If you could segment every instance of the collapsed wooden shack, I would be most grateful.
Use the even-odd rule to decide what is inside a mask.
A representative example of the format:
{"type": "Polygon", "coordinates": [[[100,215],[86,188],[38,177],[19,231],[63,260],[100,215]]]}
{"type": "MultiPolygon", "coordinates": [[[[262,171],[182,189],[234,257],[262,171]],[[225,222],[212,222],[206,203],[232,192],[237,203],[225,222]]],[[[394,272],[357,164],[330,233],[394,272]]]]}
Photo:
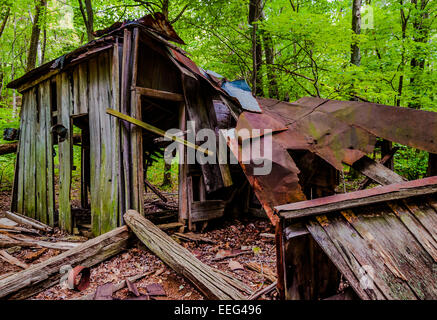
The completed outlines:
{"type": "MultiPolygon", "coordinates": [[[[154,156],[162,154],[163,143],[156,140],[156,132],[147,131],[127,121],[122,121],[107,113],[108,108],[146,123],[163,132],[174,127],[186,131],[186,121],[194,120],[200,128],[227,128],[236,122],[228,110],[237,108],[229,95],[212,81],[210,76],[194,64],[180,49],[167,41],[182,42],[166,21],[147,16],[141,20],[115,25],[102,32],[103,37],[38,68],[9,84],[9,88],[15,88],[24,95],[21,111],[20,140],[17,156],[12,204],[12,211],[24,214],[53,226],[57,225],[70,232],[75,227],[74,211],[71,204],[71,185],[73,165],[73,138],[75,130],[81,133],[81,209],[90,209],[92,230],[95,237],[123,224],[122,216],[129,208],[143,213],[144,175],[154,156]],[[55,162],[60,164],[55,171],[55,162]]],[[[179,168],[179,216],[182,221],[189,220],[190,224],[222,216],[229,190],[223,190],[233,184],[228,165],[188,165],[185,161],[179,168]]],[[[182,157],[187,157],[182,148],[182,157]]]]}
{"type": "MultiPolygon", "coordinates": [[[[405,108],[394,107],[362,102],[350,102],[306,97],[292,103],[263,99],[258,99],[264,113],[243,112],[238,119],[236,130],[245,128],[258,134],[254,129],[273,129],[273,160],[272,172],[268,175],[254,176],[250,174],[254,165],[242,164],[243,169],[265,211],[277,229],[276,240],[277,250],[278,287],[284,299],[323,299],[328,298],[343,299],[357,297],[364,299],[435,299],[437,295],[436,251],[437,245],[436,177],[406,182],[404,178],[383,165],[392,157],[396,149],[383,154],[379,163],[368,157],[375,149],[379,138],[433,153],[437,152],[437,114],[405,108]],[[360,186],[363,190],[370,181],[386,186],[372,189],[334,195],[339,173],[343,171],[343,165],[348,165],[368,178],[360,186]],[[340,274],[348,281],[355,294],[336,296],[340,281],[340,274]]],[[[244,144],[231,138],[229,144],[233,154],[244,151],[244,144]]]]}
{"type": "MultiPolygon", "coordinates": [[[[156,133],[175,127],[187,134],[187,120],[195,121],[197,129],[213,129],[219,136],[219,129],[247,129],[252,135],[245,139],[265,141],[268,130],[272,130],[272,168],[269,175],[253,175],[257,159],[241,160],[241,153],[249,154],[241,140],[231,134],[226,136],[228,147],[241,164],[179,164],[179,220],[193,230],[197,223],[219,218],[228,213],[260,212],[266,214],[277,229],[276,235],[279,291],[285,299],[325,299],[337,294],[341,274],[347,279],[356,295],[363,299],[436,298],[436,233],[435,179],[416,182],[412,185],[382,164],[394,155],[387,151],[380,164],[369,158],[380,138],[437,154],[437,117],[434,113],[362,102],[346,102],[315,98],[304,98],[292,103],[252,97],[242,83],[228,82],[196,66],[182,50],[168,41],[182,42],[165,20],[149,16],[137,21],[116,24],[100,33],[101,38],[32,71],[8,85],[23,93],[23,101],[12,205],[12,210],[71,232],[75,224],[75,211],[71,206],[72,153],[74,127],[81,131],[81,208],[90,210],[93,234],[97,236],[124,224],[123,215],[130,208],[142,213],[145,174],[153,156],[162,153],[163,144],[156,133]],[[325,198],[334,195],[344,165],[351,166],[374,182],[384,185],[397,184],[386,190],[381,188],[344,198],[325,198]],[[375,287],[362,289],[361,277],[369,265],[374,271],[371,276],[375,287]],[[54,147],[57,143],[59,173],[56,179],[54,147]],[[419,254],[410,255],[410,244],[419,254]],[[355,204],[342,208],[343,202],[355,204]],[[374,200],[375,192],[383,195],[374,200]]],[[[188,150],[181,145],[178,157],[186,159],[188,150]]]]}

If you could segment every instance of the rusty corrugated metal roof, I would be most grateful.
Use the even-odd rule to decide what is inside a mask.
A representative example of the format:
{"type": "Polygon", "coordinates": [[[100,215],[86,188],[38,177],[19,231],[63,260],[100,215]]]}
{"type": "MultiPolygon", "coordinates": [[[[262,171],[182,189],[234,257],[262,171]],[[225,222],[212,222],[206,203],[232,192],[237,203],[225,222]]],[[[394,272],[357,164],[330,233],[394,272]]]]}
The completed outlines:
{"type": "MultiPolygon", "coordinates": [[[[376,142],[376,138],[380,137],[412,147],[418,148],[431,152],[437,152],[437,144],[433,141],[437,135],[437,113],[397,107],[392,107],[370,103],[337,101],[333,100],[305,97],[293,103],[284,102],[271,99],[256,98],[262,108],[263,113],[242,112],[238,120],[236,130],[247,129],[252,133],[252,129],[273,130],[273,143],[275,147],[273,151],[273,170],[271,175],[264,177],[260,176],[252,177],[247,164],[240,163],[257,196],[273,223],[277,221],[276,217],[272,214],[273,210],[272,204],[276,206],[292,202],[284,199],[294,199],[298,201],[305,199],[299,186],[298,181],[299,168],[288,154],[287,150],[291,152],[305,150],[315,154],[338,170],[342,170],[343,163],[351,165],[365,155],[373,152],[376,142]],[[417,127],[416,123],[422,124],[417,127]]],[[[235,144],[232,148],[234,154],[239,151],[235,144]]],[[[239,147],[241,153],[241,143],[239,147]]]]}

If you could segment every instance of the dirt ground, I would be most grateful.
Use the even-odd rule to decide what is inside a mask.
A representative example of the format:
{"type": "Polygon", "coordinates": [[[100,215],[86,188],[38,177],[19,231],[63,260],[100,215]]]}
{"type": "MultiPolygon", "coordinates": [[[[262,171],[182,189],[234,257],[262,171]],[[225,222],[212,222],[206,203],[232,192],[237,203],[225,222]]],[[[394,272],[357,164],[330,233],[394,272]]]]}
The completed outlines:
{"type": "MultiPolygon", "coordinates": [[[[268,220],[250,217],[239,220],[229,220],[218,221],[206,227],[203,233],[195,233],[209,242],[185,241],[177,237],[173,238],[190,251],[200,260],[206,264],[231,274],[236,278],[250,286],[254,291],[270,283],[262,274],[247,268],[247,263],[254,262],[261,266],[264,272],[276,274],[276,257],[274,239],[268,236],[273,234],[274,230],[268,220]],[[242,269],[235,270],[235,265],[242,269]],[[227,256],[239,254],[233,257],[227,256]]],[[[79,292],[64,288],[58,285],[48,289],[31,298],[47,300],[72,299],[95,292],[97,287],[109,282],[116,283],[132,276],[147,272],[149,275],[135,283],[141,295],[146,293],[145,287],[149,284],[159,284],[164,288],[166,295],[155,299],[201,300],[206,298],[185,279],[178,275],[138,241],[132,248],[118,255],[91,268],[90,286],[86,290],[79,292]]],[[[150,193],[145,195],[145,209],[147,215],[157,211],[166,211],[161,202],[150,193]]],[[[0,259],[0,276],[21,271],[20,267],[8,263],[0,259]]],[[[31,251],[39,249],[14,248],[7,249],[9,253],[25,263],[25,258],[31,251]]],[[[1,192],[0,197],[0,218],[9,208],[10,192],[1,192]]],[[[61,253],[61,251],[49,249],[40,258],[28,264],[35,264],[61,253]]],[[[165,206],[173,210],[177,205],[177,196],[173,193],[165,193],[170,200],[165,206]]],[[[127,288],[114,293],[114,299],[124,299],[132,297],[127,288]]],[[[263,299],[276,299],[276,292],[260,298],[263,299]]],[[[66,234],[58,231],[54,233],[54,237],[65,238],[66,234]]],[[[165,231],[170,235],[179,230],[165,231]]]]}

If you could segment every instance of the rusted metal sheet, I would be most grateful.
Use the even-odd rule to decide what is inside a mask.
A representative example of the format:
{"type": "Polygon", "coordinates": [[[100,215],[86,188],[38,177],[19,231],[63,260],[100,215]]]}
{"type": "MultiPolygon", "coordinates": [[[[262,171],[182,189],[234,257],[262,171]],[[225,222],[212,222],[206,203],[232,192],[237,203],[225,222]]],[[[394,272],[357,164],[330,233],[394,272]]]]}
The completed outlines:
{"type": "MultiPolygon", "coordinates": [[[[274,226],[279,222],[278,216],[273,213],[273,208],[278,205],[293,202],[302,201],[306,199],[299,184],[298,174],[299,170],[291,157],[285,148],[275,140],[276,135],[272,135],[272,151],[273,159],[271,172],[267,175],[254,175],[254,170],[258,167],[250,151],[250,145],[246,144],[240,144],[235,135],[235,130],[228,131],[227,142],[230,150],[238,161],[263,208],[274,226]]],[[[260,144],[264,143],[265,136],[255,138],[260,140],[260,144]]]]}
{"type": "MultiPolygon", "coordinates": [[[[437,114],[433,112],[419,110],[408,108],[397,107],[364,102],[330,100],[318,107],[317,111],[330,115],[352,126],[360,128],[374,135],[390,141],[397,142],[401,144],[433,153],[437,153],[437,114]]],[[[309,97],[305,97],[296,101],[297,104],[311,108],[321,103],[322,99],[309,97]]]]}
{"type": "MultiPolygon", "coordinates": [[[[373,151],[375,146],[377,137],[381,137],[430,151],[434,151],[437,147],[435,143],[431,146],[431,142],[437,135],[437,114],[398,107],[390,107],[368,103],[353,103],[324,99],[304,98],[292,103],[283,102],[271,99],[257,98],[263,113],[243,112],[238,119],[236,130],[248,129],[250,139],[262,135],[268,128],[273,131],[273,144],[279,146],[273,152],[273,163],[281,163],[281,161],[289,161],[289,166],[282,164],[281,166],[289,171],[284,175],[296,179],[300,171],[291,157],[287,159],[283,155],[287,150],[291,152],[305,150],[316,155],[338,170],[343,170],[343,163],[351,165],[373,151]],[[408,121],[416,121],[417,117],[425,122],[425,130],[421,129],[418,137],[413,137],[416,126],[408,121]],[[403,117],[396,114],[402,113],[403,117]],[[419,142],[423,138],[425,142],[419,142]],[[386,116],[384,120],[379,119],[386,116]]],[[[298,194],[302,191],[295,188],[288,188],[281,196],[275,195],[280,180],[272,177],[250,177],[250,166],[242,164],[244,170],[266,212],[272,212],[272,208],[267,208],[271,202],[286,204],[281,201],[285,198],[293,198],[291,193],[297,192],[294,198],[301,198],[298,194]]],[[[235,143],[233,151],[235,154],[238,145],[239,141],[235,143]]]]}
{"type": "Polygon", "coordinates": [[[68,279],[67,279],[69,287],[79,291],[83,291],[84,290],[89,286],[90,282],[90,269],[86,267],[82,266],[77,266],[71,270],[68,275],[68,279]],[[78,279],[79,274],[80,278],[78,279]]]}

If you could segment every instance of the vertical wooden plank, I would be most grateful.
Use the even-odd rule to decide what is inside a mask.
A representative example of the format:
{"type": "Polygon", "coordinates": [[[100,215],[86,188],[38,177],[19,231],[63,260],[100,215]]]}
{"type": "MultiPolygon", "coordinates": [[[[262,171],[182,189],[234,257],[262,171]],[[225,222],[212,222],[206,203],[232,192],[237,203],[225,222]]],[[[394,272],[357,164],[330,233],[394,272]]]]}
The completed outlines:
{"type": "Polygon", "coordinates": [[[111,65],[109,53],[106,52],[99,55],[99,94],[100,102],[98,106],[101,126],[101,144],[100,183],[102,196],[101,199],[101,211],[100,215],[101,219],[101,228],[100,233],[108,232],[117,226],[118,210],[117,176],[113,174],[113,168],[116,163],[117,154],[114,148],[115,144],[115,131],[111,125],[114,120],[110,115],[106,114],[106,107],[113,104],[111,89],[111,65]]]}
{"type": "Polygon", "coordinates": [[[187,202],[188,225],[189,232],[190,231],[195,231],[195,225],[192,220],[191,210],[191,206],[193,202],[193,181],[192,176],[187,176],[186,179],[186,184],[187,198],[186,202],[187,202]]]}
{"type": "Polygon", "coordinates": [[[58,98],[58,113],[59,121],[67,130],[67,138],[58,144],[59,150],[59,222],[60,228],[68,232],[72,233],[71,198],[70,200],[71,180],[72,158],[72,127],[71,123],[72,101],[71,87],[70,80],[66,72],[64,72],[57,76],[58,98]]]}
{"type": "MultiPolygon", "coordinates": [[[[117,211],[114,211],[111,223],[116,226],[121,225],[121,217],[124,213],[123,207],[124,205],[123,188],[120,174],[122,169],[121,162],[122,161],[120,143],[121,134],[120,131],[120,122],[113,117],[110,118],[113,137],[113,144],[114,150],[112,154],[112,182],[113,180],[112,189],[112,197],[117,198],[117,211]]],[[[120,47],[117,39],[113,49],[111,63],[111,81],[112,103],[112,107],[119,112],[121,110],[120,103],[120,68],[119,53],[120,47]]]]}
{"type": "Polygon", "coordinates": [[[46,112],[50,112],[49,96],[47,81],[42,83],[38,87],[38,103],[39,112],[37,121],[36,144],[37,165],[36,176],[36,187],[37,197],[36,201],[37,207],[37,219],[47,225],[47,163],[46,159],[47,155],[46,153],[47,145],[46,135],[47,131],[46,120],[46,112]]]}
{"type": "Polygon", "coordinates": [[[82,63],[77,67],[78,73],[79,82],[78,87],[79,95],[78,100],[79,108],[78,112],[82,114],[84,113],[88,113],[89,111],[88,104],[89,106],[89,101],[88,94],[89,96],[88,77],[88,64],[86,63],[82,63]]]}
{"type": "Polygon", "coordinates": [[[18,149],[19,150],[17,160],[18,175],[17,184],[17,206],[16,208],[17,212],[23,214],[24,212],[24,181],[25,169],[26,147],[26,142],[27,120],[29,107],[28,106],[30,97],[29,94],[29,90],[23,94],[22,101],[21,113],[20,126],[20,135],[18,149]]]}
{"type": "MultiPolygon", "coordinates": [[[[121,130],[121,153],[122,161],[120,164],[122,168],[121,173],[121,177],[123,181],[124,190],[123,193],[125,197],[124,201],[123,212],[131,207],[131,183],[130,152],[130,124],[120,122],[121,130]]],[[[124,33],[122,59],[122,80],[120,88],[121,92],[121,112],[128,115],[130,112],[130,100],[131,66],[131,59],[130,59],[132,43],[131,35],[131,31],[125,28],[124,33]]],[[[125,223],[121,217],[123,224],[125,223]]]]}
{"type": "Polygon", "coordinates": [[[36,195],[35,175],[36,165],[35,139],[36,119],[36,88],[31,88],[29,91],[28,117],[26,135],[26,152],[25,170],[24,209],[24,213],[31,218],[35,218],[36,195]]]}
{"type": "Polygon", "coordinates": [[[82,128],[81,151],[81,208],[89,208],[88,193],[89,188],[90,184],[90,149],[89,151],[90,145],[90,137],[89,128],[82,128]]]}
{"type": "Polygon", "coordinates": [[[45,83],[47,95],[47,109],[45,114],[46,120],[46,131],[45,135],[46,141],[46,153],[47,177],[46,181],[47,185],[47,202],[48,224],[54,228],[55,195],[54,194],[54,175],[53,152],[53,136],[51,132],[52,122],[52,112],[51,114],[52,106],[52,99],[51,99],[53,92],[51,92],[51,80],[47,80],[45,83]]]}
{"type": "MultiPolygon", "coordinates": [[[[132,208],[136,210],[142,215],[144,211],[143,199],[144,187],[143,157],[142,134],[142,129],[137,126],[131,126],[131,161],[132,193],[132,208]]],[[[132,80],[131,85],[132,87],[136,86],[137,77],[138,55],[139,33],[138,29],[136,27],[133,32],[132,59],[132,80]]],[[[131,106],[130,115],[134,118],[142,120],[141,107],[141,96],[137,95],[135,91],[131,91],[131,106]]]]}
{"type": "Polygon", "coordinates": [[[99,95],[99,77],[98,62],[97,58],[93,58],[88,62],[89,78],[89,100],[88,105],[95,107],[89,108],[90,144],[90,185],[91,209],[92,231],[95,236],[100,235],[100,218],[101,208],[100,203],[101,195],[99,186],[100,182],[100,165],[101,161],[100,156],[100,150],[101,136],[100,125],[99,95]]]}
{"type": "Polygon", "coordinates": [[[76,67],[72,72],[72,99],[73,105],[72,114],[76,115],[81,113],[80,109],[81,109],[80,103],[81,103],[79,87],[80,80],[79,77],[79,67],[76,67]]]}
{"type": "MultiPolygon", "coordinates": [[[[182,144],[178,144],[179,169],[178,190],[178,204],[179,211],[178,214],[180,223],[185,223],[189,216],[188,214],[188,210],[187,179],[187,172],[188,174],[187,160],[186,147],[182,144]]],[[[186,111],[185,104],[181,104],[179,112],[179,129],[182,131],[186,131],[186,111]]]]}

